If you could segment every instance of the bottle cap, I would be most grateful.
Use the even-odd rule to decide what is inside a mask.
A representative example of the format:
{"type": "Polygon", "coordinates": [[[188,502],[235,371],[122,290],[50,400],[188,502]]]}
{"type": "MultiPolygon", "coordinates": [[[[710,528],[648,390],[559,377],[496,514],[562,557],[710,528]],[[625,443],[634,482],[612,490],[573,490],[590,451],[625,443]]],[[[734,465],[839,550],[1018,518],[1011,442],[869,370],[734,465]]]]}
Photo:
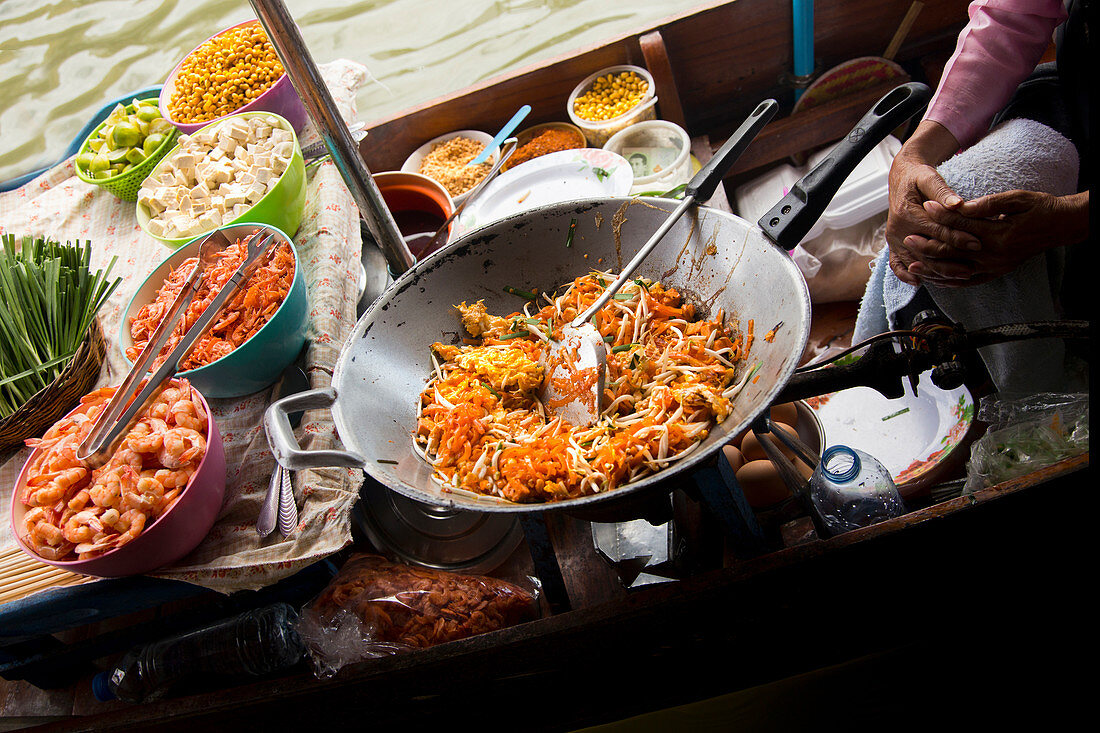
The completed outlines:
{"type": "Polygon", "coordinates": [[[109,687],[110,672],[100,672],[93,677],[92,682],[92,688],[93,694],[98,701],[105,702],[118,698],[109,687]]]}

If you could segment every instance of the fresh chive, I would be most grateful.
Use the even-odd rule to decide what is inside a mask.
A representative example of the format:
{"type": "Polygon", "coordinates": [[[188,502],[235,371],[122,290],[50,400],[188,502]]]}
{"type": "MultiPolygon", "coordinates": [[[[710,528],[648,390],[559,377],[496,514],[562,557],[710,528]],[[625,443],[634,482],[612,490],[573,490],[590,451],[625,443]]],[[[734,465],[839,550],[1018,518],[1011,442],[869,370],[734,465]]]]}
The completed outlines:
{"type": "Polygon", "coordinates": [[[499,392],[498,392],[487,383],[485,382],[480,382],[481,386],[488,390],[492,395],[498,399],[502,398],[499,392]]]}
{"type": "Polygon", "coordinates": [[[639,278],[634,280],[633,282],[640,287],[648,291],[649,285],[643,280],[639,278]]]}
{"type": "Polygon", "coordinates": [[[611,349],[612,353],[621,353],[630,350],[640,344],[634,343],[617,346],[611,349]]]}
{"type": "Polygon", "coordinates": [[[626,301],[634,299],[635,296],[632,294],[621,293],[613,296],[611,299],[621,301],[626,301]]]}
{"type": "Polygon", "coordinates": [[[614,342],[616,336],[610,335],[603,337],[603,341],[610,344],[614,342]]]}
{"type": "Polygon", "coordinates": [[[569,249],[572,245],[573,240],[577,224],[577,219],[572,217],[565,246],[569,249]]]}
{"type": "Polygon", "coordinates": [[[107,279],[117,258],[113,259],[104,270],[90,271],[91,242],[73,244],[23,236],[17,248],[15,235],[0,236],[0,260],[0,418],[9,417],[32,396],[56,379],[82,342],[97,312],[121,281],[107,279]]]}
{"type": "Polygon", "coordinates": [[[881,420],[884,421],[897,417],[910,411],[910,407],[905,407],[889,415],[882,417],[881,420]]]}
{"type": "Polygon", "coordinates": [[[532,292],[505,285],[503,289],[506,292],[523,298],[527,300],[536,300],[538,295],[532,292]]]}
{"type": "Polygon", "coordinates": [[[396,460],[384,459],[376,459],[377,463],[393,465],[397,465],[400,463],[396,460]]]}
{"type": "Polygon", "coordinates": [[[506,334],[502,336],[498,337],[498,340],[508,340],[521,337],[530,335],[530,331],[523,331],[519,332],[514,332],[506,334]]]}

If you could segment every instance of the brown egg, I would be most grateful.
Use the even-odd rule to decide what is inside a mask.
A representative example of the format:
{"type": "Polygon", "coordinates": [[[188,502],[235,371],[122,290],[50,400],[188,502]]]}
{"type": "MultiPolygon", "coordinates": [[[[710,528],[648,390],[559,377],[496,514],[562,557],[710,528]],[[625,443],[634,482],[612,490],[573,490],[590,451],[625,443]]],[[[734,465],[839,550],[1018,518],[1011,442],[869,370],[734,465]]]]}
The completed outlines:
{"type": "Polygon", "coordinates": [[[736,478],[750,505],[755,508],[767,507],[776,504],[790,496],[790,491],[786,486],[774,465],[769,460],[755,460],[745,463],[736,474],[736,478]]]}
{"type": "MultiPolygon", "coordinates": [[[[745,437],[741,444],[741,451],[746,461],[751,461],[767,459],[767,455],[764,450],[755,434],[750,431],[745,437]]],[[[774,444],[779,447],[782,453],[790,459],[794,459],[794,453],[776,438],[769,436],[774,444]]],[[[783,430],[793,436],[797,437],[797,433],[793,427],[784,423],[776,422],[775,425],[777,430],[783,430]]]]}
{"type": "Polygon", "coordinates": [[[791,426],[796,426],[798,421],[798,414],[796,404],[792,402],[772,406],[770,410],[770,416],[773,421],[791,426]]]}
{"type": "Polygon", "coordinates": [[[723,453],[735,473],[746,463],[745,458],[739,449],[731,443],[723,447],[723,453]]]}

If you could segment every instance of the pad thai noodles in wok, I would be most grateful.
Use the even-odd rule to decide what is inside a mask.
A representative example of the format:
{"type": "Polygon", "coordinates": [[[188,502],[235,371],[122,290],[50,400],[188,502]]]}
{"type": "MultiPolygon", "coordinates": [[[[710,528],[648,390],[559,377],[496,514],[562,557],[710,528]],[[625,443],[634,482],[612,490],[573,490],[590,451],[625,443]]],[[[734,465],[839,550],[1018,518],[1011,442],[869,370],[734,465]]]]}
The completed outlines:
{"type": "MultiPolygon", "coordinates": [[[[751,347],[753,322],[749,320],[743,333],[728,330],[721,310],[710,320],[695,320],[695,308],[676,290],[642,277],[626,285],[592,320],[608,347],[606,384],[599,419],[591,426],[578,427],[551,415],[539,398],[550,340],[560,337],[562,328],[591,304],[617,276],[596,271],[574,280],[560,295],[529,300],[523,310],[504,317],[488,314],[482,302],[455,305],[471,338],[463,346],[432,343],[433,374],[419,398],[414,448],[431,465],[443,491],[495,496],[519,503],[551,502],[606,492],[660,470],[689,455],[730,412],[731,401],[754,373],[750,370],[735,384],[735,370],[751,347]]],[[[535,294],[510,291],[525,297],[535,294]]]]}

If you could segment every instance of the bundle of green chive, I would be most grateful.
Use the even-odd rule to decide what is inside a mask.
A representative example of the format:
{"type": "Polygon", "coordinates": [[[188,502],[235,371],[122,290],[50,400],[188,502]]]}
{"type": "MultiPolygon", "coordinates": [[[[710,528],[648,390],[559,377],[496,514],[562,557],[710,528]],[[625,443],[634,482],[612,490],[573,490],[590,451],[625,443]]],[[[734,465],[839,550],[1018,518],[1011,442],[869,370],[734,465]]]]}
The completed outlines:
{"type": "Polygon", "coordinates": [[[91,242],[62,245],[58,242],[24,236],[17,248],[15,235],[1,236],[0,261],[0,419],[8,418],[35,394],[53,382],[64,369],[85,337],[97,312],[121,281],[119,277],[110,283],[107,279],[116,259],[111,261],[106,270],[90,271],[91,242]]]}

